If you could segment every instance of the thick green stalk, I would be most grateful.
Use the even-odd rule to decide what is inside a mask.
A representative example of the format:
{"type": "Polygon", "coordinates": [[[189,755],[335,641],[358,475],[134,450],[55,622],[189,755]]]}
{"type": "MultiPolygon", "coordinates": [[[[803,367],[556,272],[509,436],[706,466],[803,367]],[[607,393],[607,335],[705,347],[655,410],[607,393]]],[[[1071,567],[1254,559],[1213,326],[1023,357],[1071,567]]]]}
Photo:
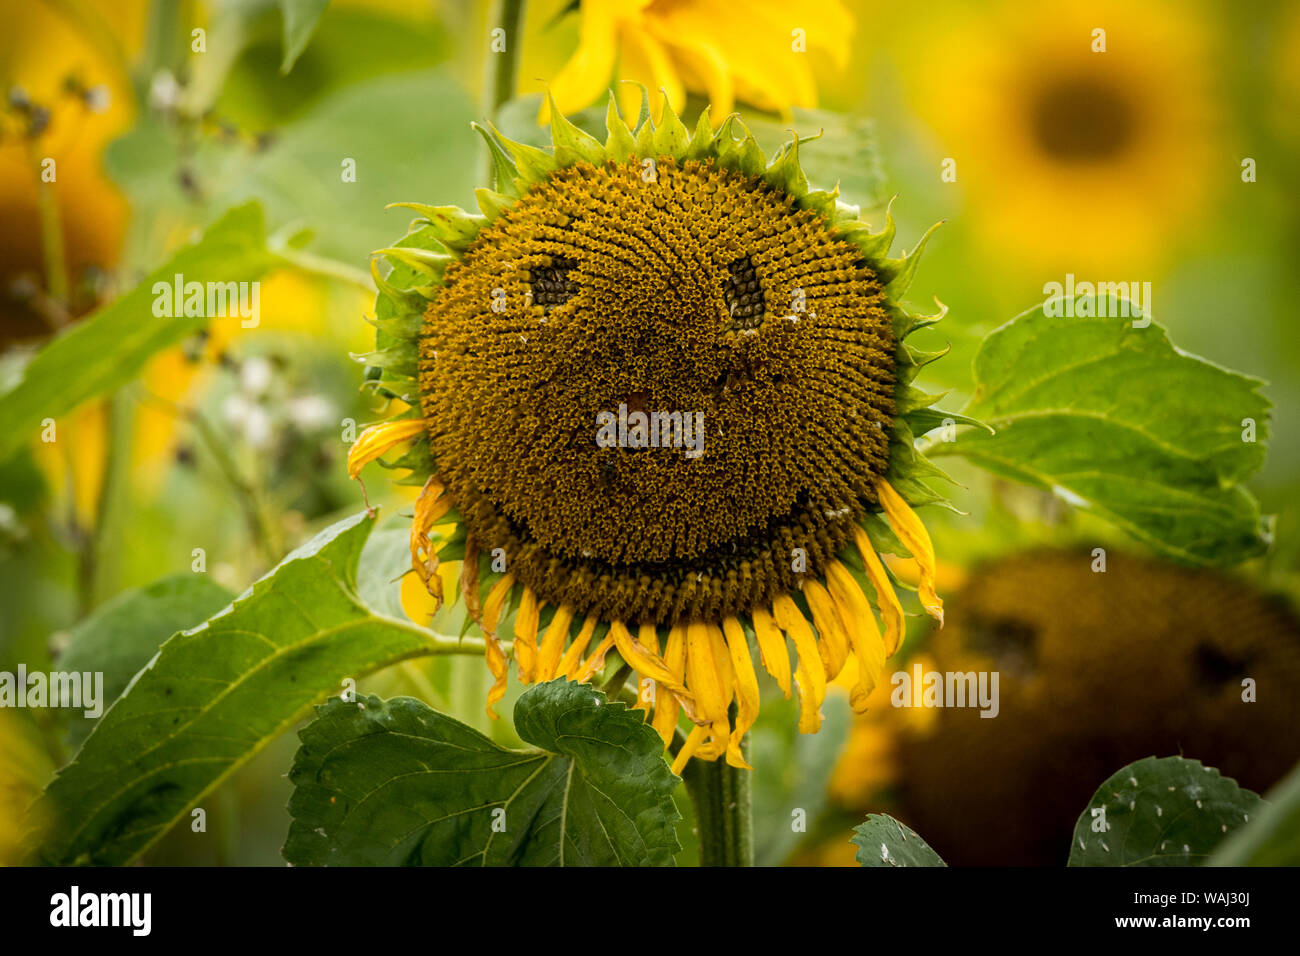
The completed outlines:
{"type": "MultiPolygon", "coordinates": [[[[701,866],[752,866],[754,862],[752,811],[751,771],[732,767],[720,758],[713,761],[691,759],[684,770],[683,777],[695,808],[701,866]]],[[[749,742],[747,736],[742,743],[742,751],[748,760],[749,742]]]]}

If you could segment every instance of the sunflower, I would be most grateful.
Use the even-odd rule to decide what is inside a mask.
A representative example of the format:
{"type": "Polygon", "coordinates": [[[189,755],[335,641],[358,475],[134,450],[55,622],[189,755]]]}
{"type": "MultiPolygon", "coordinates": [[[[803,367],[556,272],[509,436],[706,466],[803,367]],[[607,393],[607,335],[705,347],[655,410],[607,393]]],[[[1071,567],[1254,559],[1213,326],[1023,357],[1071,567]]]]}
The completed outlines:
{"type": "Polygon", "coordinates": [[[691,134],[669,106],[656,127],[644,91],[640,119],[629,128],[610,94],[604,145],[555,112],[550,151],[511,142],[489,127],[481,130],[497,161],[497,190],[477,190],[481,215],[446,206],[400,203],[421,213],[404,241],[377,253],[395,265],[386,278],[371,261],[377,287],[375,384],[410,407],[362,433],[349,454],[349,474],[405,443],[406,481],[422,485],[409,538],[413,570],[440,601],[439,562],[462,560],[459,594],[486,636],[490,712],[505,692],[508,662],[501,632],[512,616],[512,657],[521,682],[592,679],[615,651],[653,697],[653,724],[668,745],[683,714],[693,727],[676,755],[677,770],[693,755],[746,767],[740,743],[758,713],[759,689],[749,642],[784,693],[799,689],[801,732],[817,731],[826,687],[853,657],[860,674],[850,696],[860,709],[903,637],[903,609],[878,549],[911,556],[919,567],[918,595],[927,613],[941,618],[932,541],[911,506],[943,500],[921,480],[940,473],[914,449],[913,435],[943,418],[911,384],[920,366],[939,356],[904,345],[906,335],[940,316],[915,316],[896,301],[911,281],[925,237],[911,255],[887,259],[895,224],[875,232],[832,192],[812,190],[800,167],[798,137],[768,161],[737,115],[713,132],[707,108],[691,134]],[[702,455],[670,442],[672,427],[695,418],[702,455]],[[627,439],[602,443],[597,426],[618,411],[627,439]],[[659,417],[658,447],[643,439],[651,415],[659,417]],[[435,538],[432,526],[454,521],[455,534],[435,538]]]}
{"type": "MultiPolygon", "coordinates": [[[[793,106],[815,107],[817,98],[809,50],[817,49],[843,71],[847,64],[855,21],[838,0],[823,0],[792,9],[789,4],[765,0],[748,4],[743,18],[736,18],[734,5],[721,0],[604,0],[580,3],[579,46],[550,83],[550,92],[560,109],[570,114],[600,100],[614,77],[665,91],[668,105],[679,114],[684,109],[687,90],[706,94],[716,117],[725,119],[737,100],[788,117],[793,106]]],[[[618,93],[624,113],[630,116],[638,106],[636,88],[630,85],[618,93]]],[[[548,101],[542,108],[542,122],[550,121],[548,101]]]]}
{"type": "Polygon", "coordinates": [[[920,661],[923,672],[998,671],[1000,709],[996,719],[982,719],[974,708],[880,709],[859,718],[831,786],[837,803],[856,812],[886,808],[920,833],[951,864],[1060,866],[1064,861],[1074,823],[1098,784],[1125,764],[1150,755],[1187,754],[1260,792],[1273,786],[1300,757],[1294,729],[1300,721],[1300,623],[1291,607],[1234,576],[1111,551],[1105,573],[1094,573],[1090,551],[1040,548],[997,560],[976,570],[953,598],[945,630],[932,636],[920,661]],[[1243,699],[1245,678],[1254,680],[1254,700],[1243,699]],[[889,780],[863,764],[891,767],[889,780]]]}
{"type": "Polygon", "coordinates": [[[1138,268],[1160,263],[1189,224],[1203,218],[1223,130],[1207,64],[1215,62],[1204,32],[1182,7],[1165,3],[1123,4],[1091,1],[1044,5],[1005,2],[976,9],[952,8],[917,40],[926,48],[925,64],[938,60],[951,66],[943,71],[912,68],[918,57],[901,53],[913,107],[933,128],[947,156],[956,160],[957,185],[970,191],[971,222],[988,248],[1036,268],[1138,268]]]}

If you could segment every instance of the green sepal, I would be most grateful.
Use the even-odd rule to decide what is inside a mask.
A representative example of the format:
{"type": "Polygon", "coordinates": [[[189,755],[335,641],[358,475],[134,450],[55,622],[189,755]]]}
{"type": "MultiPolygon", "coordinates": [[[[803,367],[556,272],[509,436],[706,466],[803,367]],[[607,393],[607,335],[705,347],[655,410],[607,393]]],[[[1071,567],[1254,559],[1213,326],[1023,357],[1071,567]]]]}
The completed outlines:
{"type": "Polygon", "coordinates": [[[817,212],[829,223],[833,223],[838,202],[838,185],[832,190],[808,190],[799,202],[803,207],[812,209],[817,212]]]}
{"type": "Polygon", "coordinates": [[[897,302],[910,286],[922,253],[930,237],[946,220],[942,220],[930,227],[925,233],[910,254],[906,253],[898,259],[885,259],[880,261],[879,275],[884,282],[887,295],[897,302]]]}
{"type": "Polygon", "coordinates": [[[519,198],[520,192],[514,183],[519,176],[519,169],[495,134],[495,130],[491,130],[477,123],[471,123],[472,128],[479,133],[487,145],[493,162],[493,189],[513,198],[519,198]]]}
{"type": "Polygon", "coordinates": [[[420,314],[427,305],[426,299],[407,289],[402,289],[391,283],[379,274],[377,254],[372,253],[370,264],[372,278],[378,290],[381,300],[386,299],[390,305],[394,314],[411,313],[420,314]]]}
{"type": "Polygon", "coordinates": [[[627,162],[636,152],[636,140],[627,124],[623,121],[617,105],[615,94],[611,88],[606,114],[607,137],[605,151],[608,157],[621,165],[627,162]]]}
{"type": "Polygon", "coordinates": [[[372,255],[382,255],[399,261],[436,281],[440,282],[448,266],[459,257],[416,247],[405,247],[395,246],[376,250],[372,255]]]}
{"type": "Polygon", "coordinates": [[[996,434],[996,430],[985,422],[959,413],[928,407],[914,409],[904,415],[916,435],[923,435],[930,431],[948,424],[973,426],[984,430],[991,434],[996,434]]]}
{"type": "Polygon", "coordinates": [[[733,113],[726,118],[715,135],[714,142],[719,165],[752,176],[762,176],[766,166],[766,158],[758,144],[737,113],[733,113]],[[744,134],[739,140],[734,136],[732,130],[737,124],[744,134]]]}
{"type": "Polygon", "coordinates": [[[352,358],[369,366],[376,367],[397,375],[414,378],[418,373],[418,351],[415,341],[395,339],[390,347],[359,354],[352,354],[352,358]]]}
{"type": "Polygon", "coordinates": [[[678,160],[684,159],[690,140],[690,134],[672,107],[665,91],[663,112],[660,126],[655,129],[652,142],[656,155],[666,155],[678,160]]]}
{"type": "Polygon", "coordinates": [[[929,407],[941,400],[949,394],[950,390],[936,393],[927,393],[911,386],[897,390],[895,397],[896,414],[900,417],[906,417],[910,412],[929,407]]]}
{"type": "Polygon", "coordinates": [[[462,253],[476,237],[481,228],[487,224],[487,219],[483,216],[470,213],[454,205],[436,206],[413,202],[397,202],[389,204],[386,208],[403,207],[419,212],[423,219],[418,221],[431,227],[433,233],[448,249],[462,253]]]}
{"type": "Polygon", "coordinates": [[[422,313],[404,311],[388,318],[367,319],[368,323],[395,339],[416,339],[423,325],[424,318],[422,313]]]}
{"type": "MultiPolygon", "coordinates": [[[[798,149],[801,140],[797,133],[792,133],[791,141],[782,145],[764,171],[764,179],[772,186],[801,201],[809,191],[809,182],[799,162],[798,149]]],[[[813,141],[823,135],[820,133],[816,136],[803,138],[803,142],[813,141]]]]}
{"type": "Polygon", "coordinates": [[[891,213],[893,197],[885,209],[885,226],[878,232],[873,233],[869,224],[859,221],[848,222],[837,225],[837,229],[842,237],[856,245],[866,259],[874,264],[884,259],[893,243],[896,231],[896,225],[891,213]]]}
{"type": "Polygon", "coordinates": [[[475,190],[476,200],[482,213],[488,222],[492,222],[514,203],[511,196],[484,187],[480,187],[475,190]]]}
{"type": "Polygon", "coordinates": [[[642,90],[642,104],[641,113],[635,133],[636,149],[638,156],[645,158],[654,158],[656,154],[654,144],[655,126],[649,111],[649,93],[643,85],[637,84],[642,90]]]}
{"type": "Polygon", "coordinates": [[[531,185],[544,181],[558,168],[557,160],[555,154],[544,149],[508,139],[491,124],[487,125],[493,136],[499,139],[504,147],[510,154],[518,171],[514,184],[521,196],[531,185]]]}
{"type": "MultiPolygon", "coordinates": [[[[891,320],[896,337],[900,342],[915,331],[934,325],[947,315],[948,308],[936,296],[934,300],[938,311],[929,315],[913,313],[908,309],[895,303],[891,313],[891,320]]],[[[897,360],[905,364],[910,360],[904,355],[899,355],[897,360]]]]}
{"type": "Polygon", "coordinates": [[[604,163],[606,156],[605,149],[599,141],[569,121],[557,107],[548,88],[547,96],[550,107],[551,124],[550,124],[555,163],[558,168],[564,168],[580,162],[586,162],[598,166],[604,163]]]}
{"type": "Polygon", "coordinates": [[[704,160],[712,154],[712,146],[714,138],[710,116],[710,107],[706,104],[698,118],[694,132],[685,150],[684,158],[688,160],[704,160]]]}

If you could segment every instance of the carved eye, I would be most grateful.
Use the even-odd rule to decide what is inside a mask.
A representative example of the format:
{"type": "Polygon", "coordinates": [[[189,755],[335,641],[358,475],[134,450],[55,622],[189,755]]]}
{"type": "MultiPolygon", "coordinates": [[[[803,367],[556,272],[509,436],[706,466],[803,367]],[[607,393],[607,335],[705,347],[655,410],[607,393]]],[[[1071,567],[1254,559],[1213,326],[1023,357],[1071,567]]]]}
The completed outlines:
{"type": "Polygon", "coordinates": [[[764,296],[754,266],[749,256],[743,256],[728,264],[729,275],[724,287],[724,295],[730,318],[730,328],[735,331],[757,328],[762,322],[764,311],[764,296]]]}
{"type": "Polygon", "coordinates": [[[1037,628],[1031,623],[1009,616],[972,616],[969,625],[969,647],[994,659],[1000,669],[1019,677],[1027,677],[1033,674],[1039,663],[1039,636],[1037,628]]]}
{"type": "Polygon", "coordinates": [[[531,287],[533,302],[543,308],[544,312],[548,312],[566,302],[576,294],[579,288],[576,282],[570,279],[570,275],[577,265],[575,260],[559,256],[551,258],[551,264],[547,266],[534,267],[531,271],[532,278],[531,287]]]}

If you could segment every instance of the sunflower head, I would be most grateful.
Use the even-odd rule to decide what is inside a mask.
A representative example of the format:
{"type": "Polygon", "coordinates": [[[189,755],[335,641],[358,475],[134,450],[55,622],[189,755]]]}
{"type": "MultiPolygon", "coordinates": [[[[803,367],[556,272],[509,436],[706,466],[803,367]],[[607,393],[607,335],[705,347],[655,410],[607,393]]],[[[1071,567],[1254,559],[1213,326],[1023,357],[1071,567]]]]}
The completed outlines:
{"type": "Polygon", "coordinates": [[[495,188],[478,190],[479,213],[408,202],[420,215],[404,240],[376,254],[394,265],[386,277],[372,264],[378,289],[373,385],[410,405],[399,417],[363,433],[349,460],[352,473],[404,441],[412,448],[396,462],[424,484],[411,533],[414,569],[435,593],[439,560],[462,559],[461,594],[488,637],[488,662],[497,678],[489,706],[505,692],[506,634],[522,681],[592,677],[612,649],[656,691],[655,724],[669,741],[681,711],[696,725],[680,753],[742,761],[738,744],[759,706],[749,639],[784,692],[790,692],[792,642],[805,731],[817,729],[825,686],[854,654],[860,667],[855,697],[861,704],[902,635],[902,610],[876,549],[915,556],[922,567],[921,604],[938,617],[930,540],[909,506],[941,499],[921,479],[938,474],[914,449],[913,436],[944,419],[911,384],[920,366],[937,357],[904,344],[907,334],[941,316],[915,316],[900,305],[925,238],[908,257],[888,258],[894,220],[874,231],[832,191],[812,190],[800,166],[797,136],[769,161],[737,115],[728,116],[715,133],[706,109],[691,132],[667,106],[658,127],[650,121],[647,96],[636,125],[625,124],[611,95],[603,143],[554,112],[551,150],[508,141],[490,126],[480,129],[495,159],[495,188]],[[455,522],[455,534],[435,541],[428,532],[435,522],[455,522]],[[884,634],[866,596],[874,592],[884,634]]]}
{"type": "MultiPolygon", "coordinates": [[[[927,837],[945,860],[956,865],[1061,865],[1075,821],[1097,785],[1121,767],[1143,757],[1186,753],[1252,789],[1265,791],[1284,776],[1300,755],[1294,728],[1300,720],[1300,621],[1287,604],[1226,573],[1111,551],[1105,573],[1096,573],[1090,550],[1042,548],[1010,555],[980,567],[953,598],[947,626],[928,640],[920,671],[944,673],[998,672],[1000,712],[990,721],[971,708],[910,708],[889,713],[888,743],[863,720],[863,757],[897,762],[893,811],[927,837]]],[[[861,796],[875,810],[883,796],[879,791],[861,796]]]]}

